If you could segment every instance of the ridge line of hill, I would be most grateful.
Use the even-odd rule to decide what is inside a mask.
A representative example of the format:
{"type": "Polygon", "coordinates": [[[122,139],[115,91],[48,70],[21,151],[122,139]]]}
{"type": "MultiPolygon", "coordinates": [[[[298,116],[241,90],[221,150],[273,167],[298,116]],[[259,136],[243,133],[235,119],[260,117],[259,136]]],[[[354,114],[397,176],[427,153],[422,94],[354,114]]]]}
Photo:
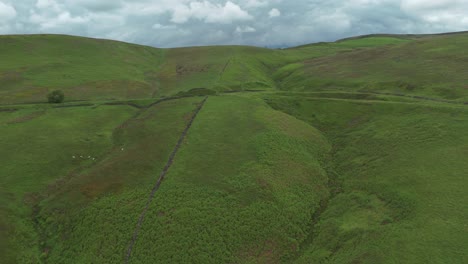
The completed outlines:
{"type": "MultiPolygon", "coordinates": [[[[60,36],[86,39],[90,40],[105,41],[120,43],[164,50],[171,49],[198,48],[196,47],[215,47],[219,46],[224,47],[250,47],[263,48],[271,50],[279,49],[277,48],[273,48],[260,46],[236,44],[232,45],[228,44],[224,45],[200,45],[169,47],[160,47],[144,44],[129,42],[121,40],[76,35],[67,34],[45,33],[40,33],[38,34],[0,34],[0,37],[16,37],[31,36],[35,37],[46,36],[60,36]]],[[[334,41],[320,41],[307,43],[296,45],[289,46],[282,49],[296,48],[315,44],[326,43],[333,43],[364,38],[375,37],[384,37],[407,38],[419,38],[435,36],[442,36],[462,34],[468,34],[468,29],[463,31],[446,32],[436,33],[406,34],[407,33],[378,33],[366,34],[342,38],[338,39],[334,41]]]]}
{"type": "Polygon", "coordinates": [[[398,33],[394,34],[390,33],[381,33],[369,34],[361,35],[350,37],[339,39],[333,42],[340,42],[350,40],[365,38],[372,37],[385,37],[406,38],[419,38],[423,37],[440,36],[452,35],[463,34],[468,33],[468,31],[457,31],[455,32],[431,33],[421,34],[402,34],[398,33]]]}
{"type": "Polygon", "coordinates": [[[140,216],[133,234],[132,239],[127,250],[126,256],[125,263],[129,263],[134,244],[135,244],[138,237],[138,233],[141,228],[144,219],[149,206],[153,199],[155,194],[165,177],[174,160],[175,156],[182,144],[193,122],[209,97],[207,95],[201,102],[197,107],[195,111],[184,130],[181,135],[176,145],[170,155],[168,160],[151,192],[145,207],[142,212],[140,216]]]}

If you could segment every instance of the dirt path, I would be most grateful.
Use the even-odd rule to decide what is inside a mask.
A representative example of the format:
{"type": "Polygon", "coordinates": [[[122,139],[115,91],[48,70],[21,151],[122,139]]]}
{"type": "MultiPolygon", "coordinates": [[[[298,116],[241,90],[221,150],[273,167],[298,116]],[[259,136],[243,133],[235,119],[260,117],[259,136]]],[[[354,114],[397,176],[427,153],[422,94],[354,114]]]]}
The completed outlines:
{"type": "Polygon", "coordinates": [[[389,95],[394,96],[405,97],[414,99],[430,101],[447,103],[454,104],[461,104],[468,105],[468,102],[458,101],[444,99],[438,98],[433,98],[415,95],[410,95],[398,93],[383,92],[369,91],[361,91],[361,92],[374,94],[383,95],[389,95]]]}
{"type": "Polygon", "coordinates": [[[230,57],[225,64],[223,68],[219,74],[218,82],[220,82],[228,66],[231,62],[232,57],[230,57]]]}
{"type": "Polygon", "coordinates": [[[142,212],[139,218],[131,240],[129,244],[125,258],[125,263],[129,263],[131,256],[133,248],[138,237],[139,230],[140,230],[148,208],[154,197],[155,193],[158,189],[165,177],[168,171],[174,160],[175,156],[182,144],[193,122],[200,111],[204,105],[208,97],[205,97],[195,110],[195,111],[189,122],[182,133],[177,143],[169,157],[169,158],[158,179],[151,192],[145,207],[142,212]]]}

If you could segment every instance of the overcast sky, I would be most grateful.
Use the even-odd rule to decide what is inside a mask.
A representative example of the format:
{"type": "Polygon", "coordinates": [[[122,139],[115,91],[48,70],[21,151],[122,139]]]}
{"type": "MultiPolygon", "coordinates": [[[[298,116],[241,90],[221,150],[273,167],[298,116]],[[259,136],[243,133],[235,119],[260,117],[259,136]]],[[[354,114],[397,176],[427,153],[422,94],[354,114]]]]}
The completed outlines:
{"type": "Polygon", "coordinates": [[[119,40],[159,47],[168,47],[204,45],[237,44],[276,47],[290,46],[321,41],[332,41],[340,38],[371,33],[431,33],[468,30],[468,0],[36,0],[35,0],[0,0],[0,34],[45,33],[58,33],[119,40]]]}

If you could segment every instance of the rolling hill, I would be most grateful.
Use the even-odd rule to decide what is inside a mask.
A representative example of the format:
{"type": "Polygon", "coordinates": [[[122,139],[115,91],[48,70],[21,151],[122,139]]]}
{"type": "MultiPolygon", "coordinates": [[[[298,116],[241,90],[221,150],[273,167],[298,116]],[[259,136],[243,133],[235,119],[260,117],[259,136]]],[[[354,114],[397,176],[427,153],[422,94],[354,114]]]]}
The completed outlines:
{"type": "Polygon", "coordinates": [[[467,199],[468,147],[468,55],[465,50],[468,40],[468,32],[437,35],[371,35],[277,50],[242,46],[216,46],[161,49],[114,41],[57,35],[16,35],[0,36],[0,212],[0,259],[5,263],[390,263],[466,263],[468,259],[467,199]],[[46,94],[57,88],[65,93],[65,103],[46,104],[46,94]]]}

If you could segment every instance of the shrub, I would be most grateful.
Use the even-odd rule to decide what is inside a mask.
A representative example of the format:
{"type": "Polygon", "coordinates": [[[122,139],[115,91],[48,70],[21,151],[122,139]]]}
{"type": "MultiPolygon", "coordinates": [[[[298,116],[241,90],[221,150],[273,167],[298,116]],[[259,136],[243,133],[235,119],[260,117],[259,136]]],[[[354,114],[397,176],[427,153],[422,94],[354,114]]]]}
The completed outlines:
{"type": "Polygon", "coordinates": [[[55,90],[49,93],[48,92],[47,98],[49,103],[61,103],[63,102],[65,97],[63,92],[60,90],[55,90]]]}

